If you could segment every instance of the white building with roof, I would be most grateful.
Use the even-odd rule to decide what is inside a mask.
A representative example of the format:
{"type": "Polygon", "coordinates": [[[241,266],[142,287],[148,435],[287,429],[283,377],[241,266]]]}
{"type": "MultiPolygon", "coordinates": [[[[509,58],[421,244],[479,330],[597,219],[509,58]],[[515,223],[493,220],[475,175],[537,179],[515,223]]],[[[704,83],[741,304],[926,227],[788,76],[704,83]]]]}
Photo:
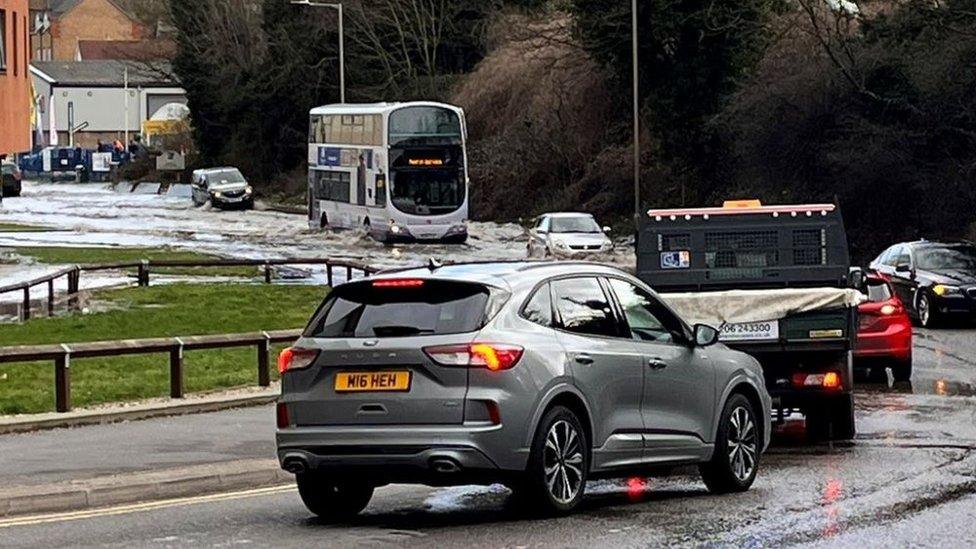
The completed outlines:
{"type": "Polygon", "coordinates": [[[49,124],[51,97],[54,98],[55,123],[59,136],[59,145],[68,145],[69,110],[73,111],[73,123],[76,128],[83,127],[74,133],[74,145],[93,149],[99,140],[106,142],[123,139],[127,129],[131,137],[140,134],[144,121],[151,120],[159,112],[172,109],[174,104],[186,104],[186,92],[171,75],[168,65],[139,63],[113,60],[96,61],[64,61],[34,62],[30,68],[38,103],[41,125],[46,134],[49,124]]]}

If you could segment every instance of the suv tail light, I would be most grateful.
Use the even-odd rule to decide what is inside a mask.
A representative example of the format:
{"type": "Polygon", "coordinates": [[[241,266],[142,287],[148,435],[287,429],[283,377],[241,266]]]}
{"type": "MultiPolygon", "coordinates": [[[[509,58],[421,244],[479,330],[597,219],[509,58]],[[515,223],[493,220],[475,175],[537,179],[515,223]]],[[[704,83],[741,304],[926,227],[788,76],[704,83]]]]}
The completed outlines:
{"type": "Polygon", "coordinates": [[[301,369],[309,367],[313,363],[319,352],[316,350],[292,347],[288,347],[281,352],[278,358],[278,368],[280,375],[288,371],[301,369]]]}
{"type": "Polygon", "coordinates": [[[811,374],[803,373],[797,373],[793,375],[793,384],[798,387],[818,387],[828,389],[839,389],[842,387],[841,378],[838,372],[830,371],[828,372],[811,374]]]}
{"type": "Polygon", "coordinates": [[[493,371],[512,369],[520,359],[524,351],[523,347],[515,345],[477,342],[470,344],[424,347],[424,352],[435,362],[443,366],[472,367],[483,367],[493,371]]]}

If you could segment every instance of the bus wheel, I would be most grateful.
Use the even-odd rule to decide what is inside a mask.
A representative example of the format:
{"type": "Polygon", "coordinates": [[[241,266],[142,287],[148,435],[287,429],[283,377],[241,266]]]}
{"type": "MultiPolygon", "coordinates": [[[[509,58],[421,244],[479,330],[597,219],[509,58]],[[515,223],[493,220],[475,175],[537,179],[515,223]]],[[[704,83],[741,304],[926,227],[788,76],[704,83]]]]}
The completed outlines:
{"type": "Polygon", "coordinates": [[[320,223],[320,228],[326,228],[328,225],[328,220],[327,215],[328,214],[325,213],[321,214],[320,223]]]}

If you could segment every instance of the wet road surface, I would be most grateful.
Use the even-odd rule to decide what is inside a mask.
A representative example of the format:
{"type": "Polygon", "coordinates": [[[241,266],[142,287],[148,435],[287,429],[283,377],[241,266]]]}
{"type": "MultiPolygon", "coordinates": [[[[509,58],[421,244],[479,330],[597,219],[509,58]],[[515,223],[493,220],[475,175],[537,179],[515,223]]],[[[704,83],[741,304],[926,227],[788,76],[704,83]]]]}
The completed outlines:
{"type": "MultiPolygon", "coordinates": [[[[430,547],[515,546],[630,547],[686,545],[781,546],[973,546],[976,542],[976,329],[966,326],[916,332],[915,369],[912,384],[866,383],[857,387],[858,438],[850,445],[810,446],[804,441],[802,422],[790,421],[778,428],[753,489],[743,494],[711,497],[692,470],[677,477],[590,483],[584,507],[577,515],[558,519],[530,519],[511,507],[504,487],[433,488],[417,486],[391,486],[380,489],[363,515],[349,524],[326,525],[311,517],[291,488],[165,504],[148,510],[135,508],[99,511],[69,520],[12,525],[0,520],[0,547],[69,546],[148,547],[249,545],[282,547],[372,545],[410,545],[430,547]]],[[[236,256],[329,255],[396,263],[444,253],[449,258],[522,257],[521,228],[488,224],[472,226],[472,244],[464,247],[383,247],[353,232],[325,233],[306,229],[303,217],[267,212],[211,212],[188,207],[186,199],[116,194],[93,186],[29,185],[24,199],[5,201],[0,221],[47,224],[66,231],[0,235],[0,246],[63,243],[78,245],[166,245],[236,256]],[[132,224],[133,210],[142,222],[132,224]]],[[[242,441],[222,441],[199,453],[199,460],[243,450],[242,441]]],[[[57,464],[18,464],[19,474],[51,475],[57,464]]],[[[92,458],[93,475],[111,461],[92,458]]]]}
{"type": "MultiPolygon", "coordinates": [[[[790,421],[777,428],[773,446],[765,457],[755,486],[745,494],[710,496],[692,469],[674,477],[590,482],[584,508],[573,517],[534,520],[509,504],[507,490],[499,486],[440,488],[417,486],[381,487],[362,516],[347,524],[329,525],[311,517],[291,487],[255,493],[229,494],[215,501],[180,501],[149,510],[121,509],[94,512],[73,520],[7,526],[0,520],[0,547],[59,546],[155,547],[244,545],[290,547],[309,546],[406,545],[430,547],[515,546],[627,547],[720,545],[761,547],[804,545],[827,546],[972,546],[976,539],[976,397],[962,394],[976,382],[976,366],[970,360],[975,331],[962,329],[920,332],[916,352],[916,380],[912,385],[862,384],[857,391],[858,436],[854,444],[810,446],[804,439],[802,421],[790,421]]],[[[230,418],[234,421],[255,422],[256,418],[230,418]]]]}

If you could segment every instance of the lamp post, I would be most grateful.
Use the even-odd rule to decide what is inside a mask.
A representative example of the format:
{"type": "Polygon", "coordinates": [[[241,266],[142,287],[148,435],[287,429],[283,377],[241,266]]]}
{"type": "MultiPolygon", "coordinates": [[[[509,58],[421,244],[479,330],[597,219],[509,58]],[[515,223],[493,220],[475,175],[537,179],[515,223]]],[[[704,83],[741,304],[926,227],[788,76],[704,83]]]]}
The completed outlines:
{"type": "Polygon", "coordinates": [[[635,235],[639,235],[639,225],[641,213],[640,198],[640,159],[639,130],[640,126],[639,117],[639,82],[638,59],[638,13],[637,8],[638,0],[632,0],[632,79],[633,111],[633,145],[634,149],[633,160],[634,195],[634,211],[635,235]]]}
{"type": "Polygon", "coordinates": [[[344,62],[344,26],[343,7],[341,3],[333,3],[317,2],[309,0],[292,0],[290,3],[294,5],[329,8],[337,10],[338,14],[339,53],[340,103],[345,103],[345,85],[344,62]]]}

